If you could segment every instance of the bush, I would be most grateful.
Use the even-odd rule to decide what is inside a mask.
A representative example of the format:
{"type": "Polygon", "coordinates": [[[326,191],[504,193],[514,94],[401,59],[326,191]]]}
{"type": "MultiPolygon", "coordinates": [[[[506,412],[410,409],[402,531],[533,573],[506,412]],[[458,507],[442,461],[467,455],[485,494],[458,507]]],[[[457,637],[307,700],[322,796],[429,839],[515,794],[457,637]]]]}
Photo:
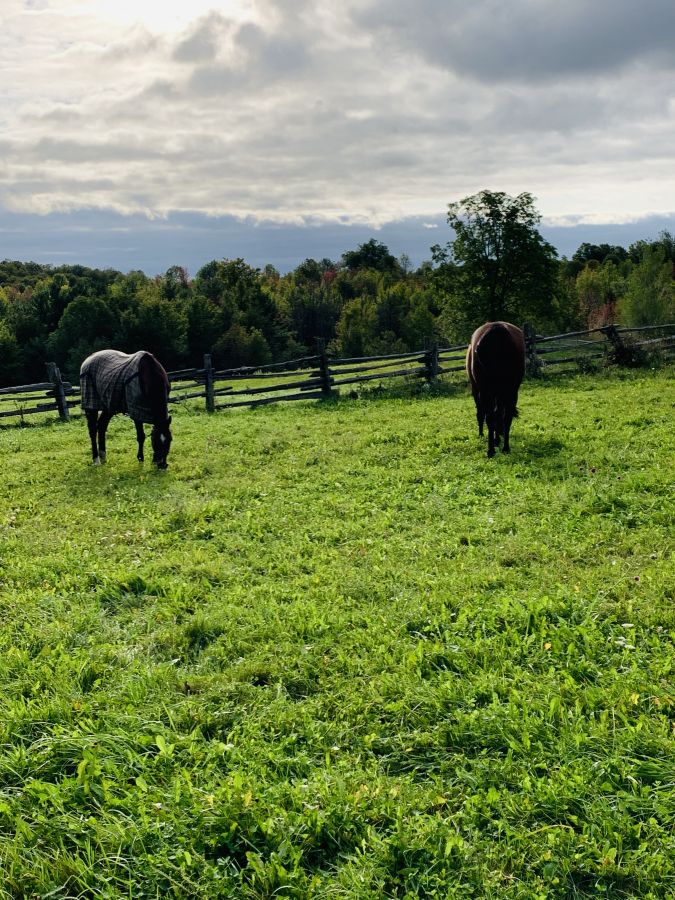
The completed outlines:
{"type": "Polygon", "coordinates": [[[650,364],[651,356],[647,349],[632,337],[613,331],[608,334],[610,343],[607,349],[607,364],[629,368],[643,368],[650,364]]]}

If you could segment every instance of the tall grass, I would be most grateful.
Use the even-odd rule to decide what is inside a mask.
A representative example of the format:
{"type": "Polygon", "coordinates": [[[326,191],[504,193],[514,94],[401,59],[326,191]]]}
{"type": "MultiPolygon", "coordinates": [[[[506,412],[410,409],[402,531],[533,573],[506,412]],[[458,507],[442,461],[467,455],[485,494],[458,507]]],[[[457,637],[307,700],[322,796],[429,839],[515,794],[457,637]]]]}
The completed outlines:
{"type": "Polygon", "coordinates": [[[521,394],[522,417],[513,425],[513,454],[487,461],[468,394],[351,400],[215,414],[178,411],[169,472],[136,464],[133,425],[120,417],[110,425],[107,466],[92,467],[83,422],[0,429],[0,897],[310,897],[667,898],[675,892],[673,697],[674,586],[672,369],[526,385],[521,394]]]}

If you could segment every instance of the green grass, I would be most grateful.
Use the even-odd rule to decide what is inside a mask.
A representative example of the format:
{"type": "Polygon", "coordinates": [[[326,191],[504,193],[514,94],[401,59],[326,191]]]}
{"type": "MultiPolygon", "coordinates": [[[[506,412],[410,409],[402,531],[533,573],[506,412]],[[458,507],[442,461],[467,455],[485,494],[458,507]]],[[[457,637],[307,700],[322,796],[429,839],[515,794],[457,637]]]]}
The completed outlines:
{"type": "Polygon", "coordinates": [[[513,454],[489,460],[477,435],[472,401],[463,389],[415,399],[394,396],[206,415],[181,409],[174,416],[174,443],[167,474],[136,463],[133,425],[119,416],[110,427],[106,467],[91,466],[84,422],[0,429],[0,897],[214,897],[665,898],[675,895],[674,500],[673,369],[525,384],[512,434],[513,454]]]}

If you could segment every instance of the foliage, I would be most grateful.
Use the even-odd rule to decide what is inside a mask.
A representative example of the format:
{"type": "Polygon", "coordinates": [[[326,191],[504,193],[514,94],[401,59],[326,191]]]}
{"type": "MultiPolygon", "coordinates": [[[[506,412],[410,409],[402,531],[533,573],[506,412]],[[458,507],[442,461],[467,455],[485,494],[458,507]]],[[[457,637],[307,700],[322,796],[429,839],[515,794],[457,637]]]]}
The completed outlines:
{"type": "Polygon", "coordinates": [[[573,255],[571,260],[567,265],[569,275],[575,277],[585,268],[586,264],[592,261],[599,264],[612,263],[618,267],[629,259],[629,252],[621,246],[605,244],[595,245],[584,241],[573,255]]]}
{"type": "Polygon", "coordinates": [[[640,368],[646,366],[650,360],[648,350],[632,337],[628,335],[620,335],[609,343],[606,352],[606,357],[608,364],[626,368],[640,368]]]}
{"type": "Polygon", "coordinates": [[[14,335],[8,326],[6,322],[0,319],[0,386],[16,384],[21,375],[21,365],[19,345],[14,335]]]}
{"type": "Polygon", "coordinates": [[[47,342],[47,354],[63,368],[64,372],[77,373],[83,360],[91,353],[115,345],[119,322],[110,307],[103,299],[96,297],[78,297],[66,307],[57,327],[50,336],[47,342]]]}
{"type": "Polygon", "coordinates": [[[119,343],[122,348],[143,348],[154,354],[163,361],[167,368],[176,368],[184,357],[187,323],[184,311],[175,307],[173,303],[158,296],[154,290],[148,290],[134,303],[121,313],[119,331],[119,343]]]}
{"type": "Polygon", "coordinates": [[[538,325],[547,318],[554,296],[557,270],[555,249],[536,230],[540,219],[531,194],[523,193],[514,198],[502,192],[483,191],[449,205],[447,219],[456,236],[446,248],[434,247],[435,257],[441,263],[451,261],[454,265],[448,301],[452,314],[466,334],[483,321],[507,320],[517,322],[528,320],[538,325]]]}
{"type": "Polygon", "coordinates": [[[374,239],[372,239],[359,246],[357,250],[345,252],[342,257],[343,264],[347,270],[368,269],[384,273],[395,273],[401,271],[399,263],[384,244],[374,239]]]}
{"type": "Polygon", "coordinates": [[[540,218],[530,194],[514,196],[485,191],[449,206],[448,222],[456,229],[452,243],[431,248],[432,258],[415,270],[404,253],[398,261],[384,244],[374,238],[343,254],[341,261],[306,259],[293,271],[282,275],[271,265],[258,270],[241,259],[212,260],[192,277],[178,264],[152,279],[139,270],[126,273],[70,265],[57,267],[10,261],[0,262],[0,331],[4,355],[0,368],[0,384],[43,381],[46,361],[54,360],[69,379],[76,380],[81,361],[90,353],[107,345],[126,351],[148,348],[170,369],[202,365],[204,353],[211,353],[217,367],[230,368],[311,355],[324,348],[343,356],[418,351],[434,340],[446,345],[464,343],[477,325],[490,318],[506,318],[548,334],[618,321],[633,324],[674,320],[673,273],[675,253],[673,237],[664,231],[656,242],[639,241],[627,249],[606,244],[582,244],[571,260],[556,261],[553,249],[536,230],[540,218]]]}
{"type": "Polygon", "coordinates": [[[665,323],[672,323],[675,319],[675,263],[668,258],[666,248],[659,243],[642,247],[640,259],[628,276],[625,294],[620,304],[621,318],[626,324],[636,326],[665,323]]]}
{"type": "Polygon", "coordinates": [[[575,284],[578,308],[583,322],[588,328],[595,328],[614,323],[617,316],[617,304],[625,291],[625,280],[622,276],[616,264],[610,259],[601,265],[593,260],[586,265],[577,276],[575,284]]]}
{"type": "Polygon", "coordinates": [[[210,416],[177,410],[171,468],[162,475],[136,464],[133,426],[121,417],[111,423],[108,466],[91,467],[83,422],[0,429],[3,476],[0,489],[0,896],[110,898],[411,897],[664,899],[675,892],[673,729],[674,596],[671,371],[523,385],[512,456],[485,460],[468,391],[418,400],[367,400],[270,408],[210,416]]]}
{"type": "Polygon", "coordinates": [[[268,344],[262,332],[257,329],[248,329],[239,324],[233,324],[223,336],[213,346],[213,361],[216,366],[237,367],[247,365],[262,365],[272,361],[272,355],[268,344]]]}

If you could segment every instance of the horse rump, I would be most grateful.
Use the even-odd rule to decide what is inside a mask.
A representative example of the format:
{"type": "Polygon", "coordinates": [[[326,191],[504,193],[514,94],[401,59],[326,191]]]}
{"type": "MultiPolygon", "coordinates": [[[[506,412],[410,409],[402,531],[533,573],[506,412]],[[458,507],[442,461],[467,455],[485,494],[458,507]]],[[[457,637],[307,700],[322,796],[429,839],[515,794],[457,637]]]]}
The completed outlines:
{"type": "Polygon", "coordinates": [[[488,427],[488,457],[494,456],[495,449],[503,437],[502,452],[508,453],[510,449],[509,437],[512,419],[518,415],[517,405],[518,391],[525,372],[525,343],[523,333],[518,327],[506,322],[488,322],[478,328],[472,336],[467,353],[466,365],[475,403],[479,432],[482,437],[484,422],[488,427]]]}

